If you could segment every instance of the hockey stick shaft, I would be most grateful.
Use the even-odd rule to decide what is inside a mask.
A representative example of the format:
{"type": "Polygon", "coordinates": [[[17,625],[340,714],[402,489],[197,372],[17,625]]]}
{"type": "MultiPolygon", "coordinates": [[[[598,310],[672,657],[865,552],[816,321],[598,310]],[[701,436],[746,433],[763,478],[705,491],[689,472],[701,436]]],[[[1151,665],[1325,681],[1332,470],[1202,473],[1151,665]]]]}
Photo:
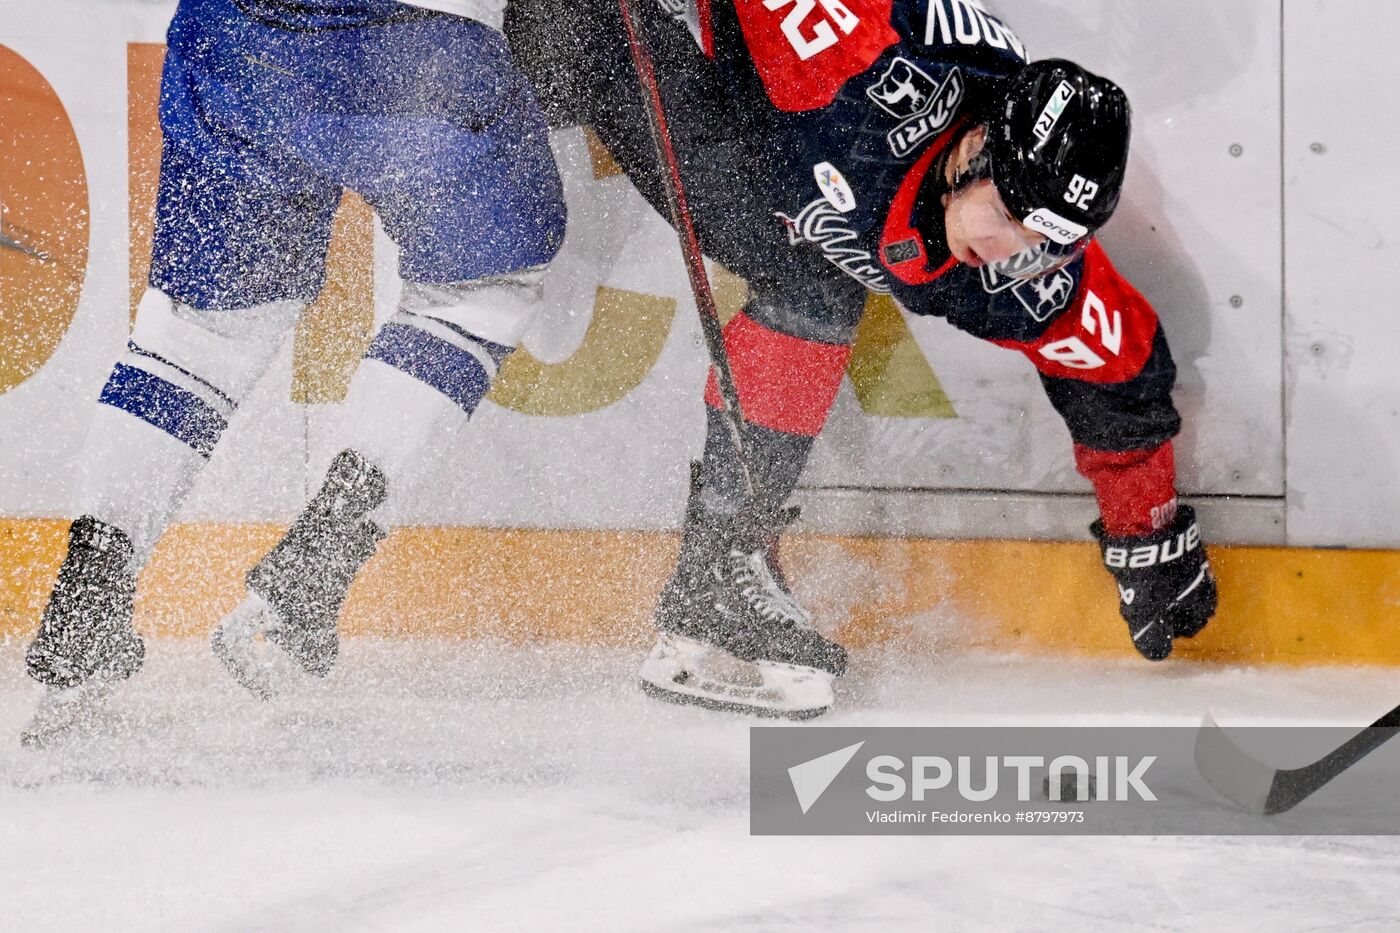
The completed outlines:
{"type": "Polygon", "coordinates": [[[714,368],[726,423],[739,460],[747,494],[752,501],[757,486],[743,431],[744,420],[737,387],[724,345],[719,317],[693,218],[687,199],[652,59],[643,39],[634,0],[619,0],[633,63],[643,95],[652,141],[663,169],[663,181],[671,222],[677,233],[709,358],[714,368]]]}

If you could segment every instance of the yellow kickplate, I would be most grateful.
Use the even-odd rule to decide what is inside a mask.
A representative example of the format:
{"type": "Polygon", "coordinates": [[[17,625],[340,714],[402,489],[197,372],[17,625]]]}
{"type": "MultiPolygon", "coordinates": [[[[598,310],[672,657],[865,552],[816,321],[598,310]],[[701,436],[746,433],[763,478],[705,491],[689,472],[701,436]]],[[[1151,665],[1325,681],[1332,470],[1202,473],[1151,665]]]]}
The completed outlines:
{"type": "MultiPolygon", "coordinates": [[[[971,646],[1036,653],[1108,657],[1135,657],[1116,611],[1116,591],[1092,544],[861,538],[795,534],[784,542],[783,559],[801,595],[823,623],[836,626],[840,638],[855,650],[883,644],[920,654],[971,646]]],[[[676,557],[677,535],[663,533],[460,528],[403,528],[393,533],[352,589],[342,622],[345,634],[390,637],[492,637],[515,641],[555,640],[641,646],[650,638],[649,613],[676,557]]],[[[1213,547],[1212,558],[1220,580],[1221,604],[1217,617],[1195,640],[1179,642],[1176,657],[1244,664],[1400,664],[1400,552],[1213,547]]],[[[140,581],[137,627],[146,635],[204,637],[217,620],[240,601],[246,571],[279,538],[282,528],[270,525],[182,525],[166,534],[140,581]]],[[[0,572],[0,635],[25,640],[32,634],[62,558],[67,523],[58,520],[0,520],[5,569],[0,572]]]]}

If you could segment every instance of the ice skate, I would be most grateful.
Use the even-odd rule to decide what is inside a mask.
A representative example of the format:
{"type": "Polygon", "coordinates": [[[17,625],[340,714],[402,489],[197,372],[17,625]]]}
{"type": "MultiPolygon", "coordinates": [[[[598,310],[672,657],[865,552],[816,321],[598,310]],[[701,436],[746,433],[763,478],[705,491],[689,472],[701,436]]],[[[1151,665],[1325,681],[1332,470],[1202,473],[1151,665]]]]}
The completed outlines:
{"type": "Polygon", "coordinates": [[[699,484],[694,475],[684,538],[676,572],[661,594],[656,614],[659,638],[640,670],[641,686],[646,693],[666,700],[765,716],[804,719],[821,715],[834,705],[833,680],[845,672],[846,651],[814,630],[810,616],[785,587],[772,555],[778,532],[795,517],[795,512],[767,514],[746,511],[730,517],[709,512],[699,502],[699,484]]]}
{"type": "Polygon", "coordinates": [[[113,686],[139,670],[144,660],[144,643],[132,626],[136,580],[131,541],[121,530],[87,515],[75,520],[70,529],[68,550],[44,612],[38,633],[26,652],[26,667],[30,676],[49,690],[21,737],[25,745],[35,744],[86,717],[109,695],[113,686]]]}
{"type": "Polygon", "coordinates": [[[672,702],[691,704],[714,710],[738,712],[767,717],[798,719],[816,718],[834,705],[833,673],[815,668],[764,661],[746,662],[720,648],[694,639],[663,632],[640,668],[641,687],[648,695],[672,702]]]}
{"type": "Polygon", "coordinates": [[[21,732],[20,741],[27,748],[43,748],[68,736],[90,729],[103,715],[107,702],[121,678],[98,674],[77,685],[65,688],[48,686],[33,715],[21,732]]]}
{"type": "Polygon", "coordinates": [[[247,598],[221,622],[212,635],[211,648],[236,681],[264,700],[279,692],[292,671],[323,678],[333,666],[338,655],[337,620],[354,577],[374,553],[386,532],[365,516],[385,500],[387,488],[383,472],[352,449],[336,455],[322,487],[284,537],[247,575],[247,598]]]}
{"type": "Polygon", "coordinates": [[[299,667],[289,654],[277,646],[270,638],[271,633],[282,626],[283,620],[261,596],[250,592],[241,603],[223,619],[212,635],[211,644],[213,652],[233,678],[259,698],[268,699],[283,691],[298,675],[299,667]]]}

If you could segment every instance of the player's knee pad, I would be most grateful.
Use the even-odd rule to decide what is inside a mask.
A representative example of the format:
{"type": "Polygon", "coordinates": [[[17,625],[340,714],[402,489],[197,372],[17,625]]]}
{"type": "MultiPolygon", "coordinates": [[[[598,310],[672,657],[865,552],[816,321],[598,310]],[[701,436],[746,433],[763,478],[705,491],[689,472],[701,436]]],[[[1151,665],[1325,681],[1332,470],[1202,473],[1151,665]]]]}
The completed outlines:
{"type": "Polygon", "coordinates": [[[534,269],[460,284],[436,285],[406,283],[399,311],[379,330],[366,354],[366,359],[383,363],[433,389],[469,416],[484,397],[504,360],[515,348],[542,300],[542,270],[534,269]]]}
{"type": "Polygon", "coordinates": [[[267,367],[303,306],[301,302],[282,301],[240,310],[207,311],[180,304],[153,287],[143,297],[126,351],[115,363],[99,398],[99,403],[125,412],[174,437],[207,459],[241,400],[267,367]]]}

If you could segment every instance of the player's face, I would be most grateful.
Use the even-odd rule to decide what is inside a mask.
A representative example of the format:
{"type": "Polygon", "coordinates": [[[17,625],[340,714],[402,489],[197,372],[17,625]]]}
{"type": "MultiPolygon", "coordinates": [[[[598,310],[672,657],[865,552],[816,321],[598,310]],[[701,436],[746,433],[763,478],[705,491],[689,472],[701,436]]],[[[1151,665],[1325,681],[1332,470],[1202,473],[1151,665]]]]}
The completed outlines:
{"type": "MultiPolygon", "coordinates": [[[[990,179],[982,179],[965,185],[944,196],[946,236],[951,253],[958,261],[975,268],[988,264],[1002,263],[1028,251],[1039,249],[1047,240],[1044,236],[1027,228],[1011,215],[990,179]]],[[[953,175],[966,169],[967,165],[982,149],[985,139],[985,129],[980,127],[969,132],[959,141],[955,155],[949,166],[950,182],[953,175]]]]}

